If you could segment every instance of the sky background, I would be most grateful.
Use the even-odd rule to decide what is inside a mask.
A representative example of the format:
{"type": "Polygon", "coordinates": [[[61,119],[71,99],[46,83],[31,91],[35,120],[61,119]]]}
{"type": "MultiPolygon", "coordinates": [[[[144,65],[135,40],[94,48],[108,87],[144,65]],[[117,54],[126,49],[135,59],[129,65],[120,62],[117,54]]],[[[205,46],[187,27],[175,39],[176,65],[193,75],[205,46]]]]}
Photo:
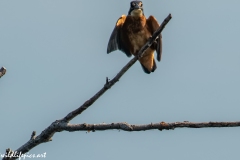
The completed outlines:
{"type": "MultiPolygon", "coordinates": [[[[4,153],[6,148],[17,149],[29,140],[32,132],[36,131],[37,135],[54,121],[63,117],[78,107],[97,92],[104,85],[106,77],[113,78],[130,59],[120,51],[116,51],[110,54],[106,54],[108,40],[118,18],[129,11],[129,0],[115,1],[61,0],[23,0],[19,1],[7,0],[0,0],[0,67],[4,65],[7,69],[6,75],[0,79],[0,124],[1,128],[0,141],[0,153],[4,153]]],[[[127,122],[133,124],[142,124],[155,123],[163,121],[168,122],[187,121],[198,122],[221,121],[240,121],[240,53],[239,49],[240,25],[240,0],[222,0],[198,1],[183,0],[179,1],[147,0],[143,1],[145,16],[154,15],[160,24],[170,12],[173,17],[163,31],[163,53],[161,62],[157,63],[158,69],[150,75],[144,73],[138,62],[108,91],[88,109],[70,123],[97,123],[127,122]]],[[[174,160],[178,159],[191,160],[213,160],[239,159],[240,128],[223,128],[189,129],[185,128],[161,132],[157,130],[141,132],[127,132],[115,130],[99,131],[93,133],[79,132],[63,132],[55,134],[52,142],[42,144],[31,150],[30,154],[48,153],[46,159],[53,160],[76,159],[112,159],[116,160],[129,159],[163,159],[174,160]]]]}

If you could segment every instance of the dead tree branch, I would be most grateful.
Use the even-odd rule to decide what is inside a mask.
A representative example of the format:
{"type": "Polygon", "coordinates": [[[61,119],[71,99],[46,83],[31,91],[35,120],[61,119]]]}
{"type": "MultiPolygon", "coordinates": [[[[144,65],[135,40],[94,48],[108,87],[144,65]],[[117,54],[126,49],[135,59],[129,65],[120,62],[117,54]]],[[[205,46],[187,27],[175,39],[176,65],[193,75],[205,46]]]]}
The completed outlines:
{"type": "MultiPolygon", "coordinates": [[[[96,132],[94,131],[112,130],[117,129],[115,130],[131,131],[129,132],[137,131],[141,131],[152,130],[157,129],[161,131],[164,130],[173,130],[177,128],[212,128],[233,127],[239,127],[240,125],[240,121],[234,122],[202,122],[198,123],[185,121],[183,122],[178,122],[168,123],[164,122],[154,123],[139,125],[135,125],[127,123],[127,122],[114,123],[88,124],[85,123],[81,124],[72,124],[61,121],[61,122],[57,121],[53,123],[47,128],[49,129],[45,131],[44,135],[43,132],[39,136],[35,138],[35,136],[36,132],[34,130],[31,136],[31,139],[23,146],[22,147],[20,152],[18,151],[12,151],[11,149],[7,149],[6,151],[6,155],[15,155],[16,157],[24,153],[26,151],[23,149],[29,149],[28,143],[29,144],[35,144],[43,140],[43,139],[44,138],[40,136],[47,135],[53,135],[52,131],[56,132],[67,131],[71,132],[78,131],[86,131],[91,132],[89,131],[96,132]]],[[[47,143],[47,141],[51,141],[51,139],[45,139],[47,143]]],[[[8,160],[6,156],[5,160],[8,160]]],[[[10,158],[13,159],[15,158],[10,158]]]]}
{"type": "Polygon", "coordinates": [[[0,70],[0,78],[5,75],[6,71],[7,71],[5,67],[2,67],[0,70]]]}
{"type": "Polygon", "coordinates": [[[88,100],[81,106],[77,109],[68,114],[67,116],[63,118],[63,121],[68,122],[78,115],[80,114],[90,106],[102,95],[109,89],[117,82],[119,81],[119,80],[123,75],[138,59],[138,58],[143,56],[145,51],[150,47],[157,37],[160,34],[167,24],[171,19],[172,17],[170,13],[165,19],[161,25],[148,41],[141,49],[136,56],[127,63],[113,79],[109,81],[110,80],[106,80],[106,83],[102,89],[98,92],[91,98],[88,100]]]}
{"type": "Polygon", "coordinates": [[[85,124],[87,123],[79,124],[67,124],[65,123],[61,124],[60,123],[58,128],[61,128],[61,130],[72,132],[75,131],[94,131],[111,130],[115,129],[119,130],[128,131],[141,131],[152,130],[157,129],[161,131],[164,130],[172,130],[176,128],[208,128],[219,127],[217,128],[224,127],[238,127],[240,126],[240,122],[204,122],[198,123],[185,121],[183,122],[178,122],[168,123],[164,122],[139,125],[128,124],[127,122],[115,123],[105,124],[107,123],[97,124],[85,124]]]}
{"type": "MultiPolygon", "coordinates": [[[[22,146],[15,151],[13,151],[10,149],[7,150],[6,153],[13,153],[16,155],[27,153],[29,151],[33,148],[42,143],[48,142],[52,140],[53,135],[57,132],[60,132],[64,130],[64,126],[66,127],[68,124],[68,122],[80,114],[90,106],[102,95],[116,83],[124,74],[138,59],[138,58],[143,56],[147,48],[149,48],[162,31],[165,27],[172,17],[170,13],[157,30],[147,42],[141,49],[138,53],[138,55],[131,59],[120,71],[113,79],[109,81],[107,77],[106,83],[101,90],[97,92],[97,93],[78,108],[70,113],[62,119],[61,120],[57,120],[54,122],[43,131],[42,131],[41,135],[35,136],[36,132],[32,132],[31,139],[22,146]]],[[[16,157],[4,157],[3,160],[10,160],[17,159],[16,157]]],[[[125,124],[121,127],[126,126],[125,124]]],[[[90,129],[93,130],[95,129],[90,129]]]]}

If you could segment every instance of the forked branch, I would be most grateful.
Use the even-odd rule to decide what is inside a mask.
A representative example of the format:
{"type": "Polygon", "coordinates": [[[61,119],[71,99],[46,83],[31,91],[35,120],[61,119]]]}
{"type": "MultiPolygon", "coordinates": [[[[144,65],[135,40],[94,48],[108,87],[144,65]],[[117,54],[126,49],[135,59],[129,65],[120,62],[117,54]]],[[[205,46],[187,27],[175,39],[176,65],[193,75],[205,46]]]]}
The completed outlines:
{"type": "MultiPolygon", "coordinates": [[[[78,108],[70,113],[62,119],[61,120],[57,120],[54,122],[44,130],[41,134],[37,136],[35,134],[37,133],[33,132],[31,138],[31,139],[22,146],[15,151],[13,151],[9,149],[5,153],[23,154],[29,151],[33,148],[42,143],[51,141],[53,136],[56,132],[60,132],[66,129],[65,127],[69,126],[68,122],[80,114],[90,106],[102,95],[109,89],[117,82],[120,80],[120,79],[129,68],[137,61],[139,57],[142,57],[147,48],[150,47],[155,40],[165,27],[172,17],[170,13],[166,19],[165,19],[157,30],[147,42],[141,49],[138,53],[138,56],[136,56],[129,61],[120,71],[113,79],[109,81],[107,77],[106,83],[101,90],[97,92],[97,93],[78,108]]],[[[16,157],[5,157],[4,160],[10,160],[17,159],[16,157]]],[[[125,126],[127,125],[122,125],[125,126]]]]}

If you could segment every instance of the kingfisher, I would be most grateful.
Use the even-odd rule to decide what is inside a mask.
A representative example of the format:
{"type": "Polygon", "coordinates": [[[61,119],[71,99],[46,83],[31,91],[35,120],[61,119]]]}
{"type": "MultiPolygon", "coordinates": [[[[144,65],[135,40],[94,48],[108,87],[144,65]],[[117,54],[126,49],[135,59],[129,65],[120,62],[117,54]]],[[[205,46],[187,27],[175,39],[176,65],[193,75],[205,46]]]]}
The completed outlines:
{"type": "MultiPolygon", "coordinates": [[[[108,43],[107,52],[108,53],[112,52],[116,50],[120,50],[126,54],[129,58],[132,55],[136,56],[138,52],[153,34],[160,26],[155,17],[150,15],[148,19],[144,16],[143,5],[142,1],[130,1],[130,8],[127,15],[122,15],[117,21],[114,29],[113,30],[108,43]]],[[[162,38],[161,33],[155,41],[144,53],[143,57],[139,58],[139,61],[142,67],[144,72],[148,74],[155,71],[157,67],[156,63],[154,59],[154,50],[157,54],[157,60],[160,61],[162,54],[162,38]]]]}

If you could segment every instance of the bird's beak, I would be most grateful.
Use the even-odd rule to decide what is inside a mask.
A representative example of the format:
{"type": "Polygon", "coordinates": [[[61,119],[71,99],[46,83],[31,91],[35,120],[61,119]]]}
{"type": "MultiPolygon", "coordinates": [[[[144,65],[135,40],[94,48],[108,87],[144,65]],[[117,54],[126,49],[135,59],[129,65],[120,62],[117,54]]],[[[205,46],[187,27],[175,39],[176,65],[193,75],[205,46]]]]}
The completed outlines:
{"type": "Polygon", "coordinates": [[[140,5],[135,5],[133,9],[135,10],[136,9],[142,9],[138,6],[140,5]]]}

